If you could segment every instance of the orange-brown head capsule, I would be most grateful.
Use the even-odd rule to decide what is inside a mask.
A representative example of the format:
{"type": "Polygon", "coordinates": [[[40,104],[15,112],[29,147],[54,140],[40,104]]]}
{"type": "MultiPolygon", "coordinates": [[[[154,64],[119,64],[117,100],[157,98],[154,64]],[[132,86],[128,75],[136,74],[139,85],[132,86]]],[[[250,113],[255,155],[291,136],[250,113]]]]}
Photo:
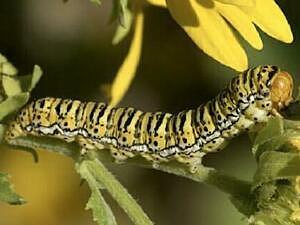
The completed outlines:
{"type": "Polygon", "coordinates": [[[288,105],[293,99],[292,95],[293,87],[293,80],[290,74],[284,71],[281,71],[276,74],[272,80],[270,92],[271,101],[272,101],[274,108],[279,110],[288,105]]]}

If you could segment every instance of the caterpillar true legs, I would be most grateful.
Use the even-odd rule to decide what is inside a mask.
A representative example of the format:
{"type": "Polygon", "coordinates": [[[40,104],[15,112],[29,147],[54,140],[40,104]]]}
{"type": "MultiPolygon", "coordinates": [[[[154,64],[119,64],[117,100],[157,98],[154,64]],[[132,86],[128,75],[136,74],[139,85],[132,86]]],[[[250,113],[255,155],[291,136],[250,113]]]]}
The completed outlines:
{"type": "Polygon", "coordinates": [[[216,97],[195,109],[185,110],[176,114],[157,112],[144,112],[131,108],[113,108],[105,103],[83,102],[76,100],[53,98],[46,98],[35,100],[23,108],[14,121],[10,123],[5,136],[7,141],[20,136],[29,134],[36,135],[47,135],[64,139],[69,142],[74,141],[87,151],[91,149],[110,149],[113,157],[118,161],[123,161],[134,156],[139,155],[152,162],[155,167],[160,163],[172,160],[187,164],[193,173],[198,167],[204,154],[221,150],[226,144],[228,140],[244,131],[251,129],[257,123],[266,122],[271,115],[276,116],[280,115],[278,111],[289,104],[292,99],[293,81],[289,73],[281,72],[278,67],[269,65],[255,67],[244,72],[233,78],[226,88],[221,91],[216,97]]]}

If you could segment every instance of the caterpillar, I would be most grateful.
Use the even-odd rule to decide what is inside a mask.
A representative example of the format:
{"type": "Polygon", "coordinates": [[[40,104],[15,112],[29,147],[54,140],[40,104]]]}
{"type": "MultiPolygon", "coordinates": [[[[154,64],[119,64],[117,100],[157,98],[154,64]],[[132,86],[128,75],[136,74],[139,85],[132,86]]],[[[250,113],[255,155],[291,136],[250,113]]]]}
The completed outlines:
{"type": "Polygon", "coordinates": [[[191,172],[195,172],[201,163],[202,156],[210,152],[216,152],[224,148],[228,140],[250,129],[258,123],[264,123],[272,116],[280,116],[279,110],[286,106],[292,101],[293,79],[287,72],[283,72],[276,66],[266,65],[256,67],[245,71],[232,79],[230,83],[216,97],[194,109],[184,110],[175,114],[160,112],[145,112],[129,107],[115,108],[104,103],[88,102],[82,102],[75,100],[48,97],[33,101],[22,109],[14,121],[9,124],[5,137],[8,142],[12,139],[29,134],[34,135],[47,135],[63,139],[69,142],[75,141],[82,147],[83,152],[93,149],[109,149],[116,161],[121,161],[139,155],[152,162],[155,168],[162,162],[173,160],[187,164],[191,172]]]}

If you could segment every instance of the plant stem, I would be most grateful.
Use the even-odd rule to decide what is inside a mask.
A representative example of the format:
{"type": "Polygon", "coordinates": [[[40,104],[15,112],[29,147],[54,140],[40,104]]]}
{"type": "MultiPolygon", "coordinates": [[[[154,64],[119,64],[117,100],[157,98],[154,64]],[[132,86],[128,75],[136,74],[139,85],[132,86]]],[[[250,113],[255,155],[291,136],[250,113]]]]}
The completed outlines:
{"type": "Polygon", "coordinates": [[[89,170],[93,175],[97,181],[101,183],[110,194],[127,214],[134,223],[138,225],[154,225],[151,221],[134,199],[128,192],[119,182],[96,157],[92,160],[83,160],[83,161],[89,170]]]}
{"type": "MultiPolygon", "coordinates": [[[[214,186],[225,193],[229,194],[233,198],[239,198],[248,201],[251,197],[251,183],[246,181],[241,180],[231,176],[225,174],[212,168],[200,166],[196,173],[191,173],[183,166],[181,164],[174,161],[169,162],[160,164],[158,168],[155,169],[172,174],[180,176],[199,182],[214,186]]],[[[36,149],[40,148],[64,154],[72,158],[78,162],[80,149],[77,144],[71,143],[66,143],[63,141],[58,139],[46,137],[41,137],[27,136],[25,137],[19,137],[15,139],[11,140],[9,144],[36,149]]],[[[152,168],[152,166],[149,162],[139,157],[128,160],[127,164],[135,165],[141,167],[152,168]]],[[[102,162],[107,162],[111,163],[113,160],[108,150],[102,150],[97,152],[97,158],[102,162]]],[[[237,206],[241,212],[245,213],[246,210],[237,206]]]]}

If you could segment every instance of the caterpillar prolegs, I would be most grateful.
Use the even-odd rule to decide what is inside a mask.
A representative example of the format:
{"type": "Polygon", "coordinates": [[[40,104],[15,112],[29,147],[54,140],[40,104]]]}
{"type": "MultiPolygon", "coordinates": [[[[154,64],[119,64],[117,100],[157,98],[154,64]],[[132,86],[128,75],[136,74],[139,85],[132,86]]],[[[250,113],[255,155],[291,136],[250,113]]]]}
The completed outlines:
{"type": "Polygon", "coordinates": [[[33,101],[22,109],[14,121],[10,123],[5,136],[7,141],[11,139],[29,134],[34,135],[47,135],[64,139],[69,142],[76,141],[84,150],[109,148],[114,159],[121,161],[139,155],[151,161],[155,167],[161,162],[175,160],[187,164],[191,172],[195,171],[201,162],[201,158],[205,153],[218,151],[223,148],[229,139],[252,127],[257,123],[266,122],[270,116],[280,116],[279,110],[290,103],[292,99],[293,81],[291,76],[285,72],[281,72],[279,67],[267,65],[250,69],[233,78],[226,88],[221,91],[216,97],[194,109],[185,110],[175,114],[160,112],[144,112],[130,107],[122,108],[114,108],[104,103],[88,102],[82,102],[75,100],[48,97],[33,101]]]}

